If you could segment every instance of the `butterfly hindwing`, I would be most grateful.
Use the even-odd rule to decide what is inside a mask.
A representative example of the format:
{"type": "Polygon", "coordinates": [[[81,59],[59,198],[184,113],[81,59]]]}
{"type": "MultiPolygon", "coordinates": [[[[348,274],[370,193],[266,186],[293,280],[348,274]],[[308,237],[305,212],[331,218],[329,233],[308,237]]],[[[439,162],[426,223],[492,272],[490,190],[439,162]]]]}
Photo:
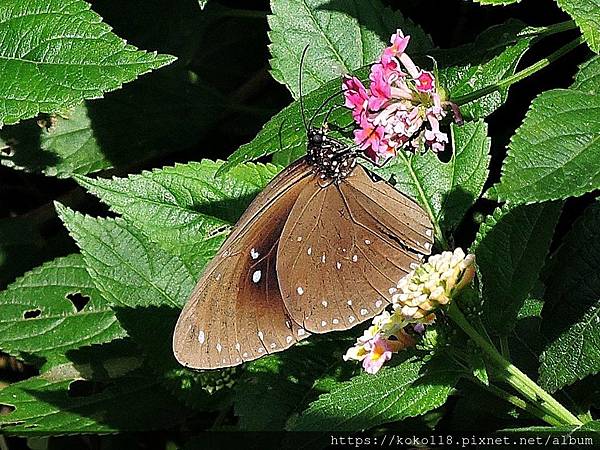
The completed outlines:
{"type": "Polygon", "coordinates": [[[311,173],[309,164],[299,161],[282,172],[254,200],[240,219],[214,259],[208,265],[180,316],[175,329],[173,347],[175,355],[179,362],[186,366],[199,369],[207,369],[231,366],[288,348],[307,334],[289,316],[281,297],[276,272],[276,252],[280,235],[290,211],[311,173]]]}
{"type": "Polygon", "coordinates": [[[362,167],[358,166],[351,174],[341,182],[322,187],[315,183],[302,191],[286,222],[278,248],[277,269],[283,299],[293,319],[311,332],[322,333],[333,330],[347,329],[382,311],[391,299],[390,289],[426,254],[430,253],[432,242],[431,224],[425,212],[413,201],[382,181],[373,181],[362,167]]]}

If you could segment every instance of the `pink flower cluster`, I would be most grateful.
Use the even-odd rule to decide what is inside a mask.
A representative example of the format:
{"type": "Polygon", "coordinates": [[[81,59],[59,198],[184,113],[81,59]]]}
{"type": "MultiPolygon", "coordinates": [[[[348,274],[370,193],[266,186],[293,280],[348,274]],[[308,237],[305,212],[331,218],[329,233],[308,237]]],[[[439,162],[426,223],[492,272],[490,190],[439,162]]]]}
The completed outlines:
{"type": "Polygon", "coordinates": [[[439,122],[445,115],[433,74],[416,66],[405,51],[411,36],[404,36],[400,29],[391,38],[391,46],[384,50],[378,62],[371,67],[369,88],[365,87],[357,77],[344,77],[343,84],[345,106],[352,109],[352,116],[360,128],[354,132],[356,142],[374,162],[380,163],[395,155],[397,150],[408,144],[417,150],[423,143],[435,152],[443,150],[448,140],[447,134],[440,131],[439,122]]]}

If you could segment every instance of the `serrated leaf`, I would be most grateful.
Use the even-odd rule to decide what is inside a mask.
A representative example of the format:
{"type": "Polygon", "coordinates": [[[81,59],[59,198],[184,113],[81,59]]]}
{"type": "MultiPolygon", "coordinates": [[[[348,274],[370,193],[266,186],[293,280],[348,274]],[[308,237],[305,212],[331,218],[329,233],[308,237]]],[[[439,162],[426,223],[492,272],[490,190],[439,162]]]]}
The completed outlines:
{"type": "Polygon", "coordinates": [[[211,407],[222,397],[212,398],[211,394],[220,388],[231,384],[231,375],[236,371],[226,370],[203,374],[183,368],[175,359],[172,350],[172,334],[178,316],[194,286],[196,277],[191,274],[182,260],[153,243],[140,231],[120,219],[100,219],[82,215],[62,206],[56,205],[60,216],[81,249],[89,272],[96,286],[111,303],[122,326],[141,348],[148,359],[152,371],[159,375],[162,384],[190,406],[206,409],[211,407]]]}
{"type": "Polygon", "coordinates": [[[575,78],[572,88],[584,92],[591,94],[600,94],[600,56],[595,56],[580,66],[575,78]]]}
{"type": "MultiPolygon", "coordinates": [[[[521,58],[531,45],[533,37],[522,37],[514,44],[507,47],[498,55],[480,64],[471,64],[460,66],[450,67],[439,72],[441,85],[445,88],[452,100],[481,88],[491,85],[513,74],[521,58]]],[[[505,102],[508,94],[508,86],[468,103],[460,106],[461,112],[465,118],[475,119],[485,117],[492,113],[505,102]]]]}
{"type": "Polygon", "coordinates": [[[61,258],[58,258],[35,269],[14,282],[4,291],[0,293],[0,332],[2,339],[0,346],[3,351],[34,363],[37,359],[48,360],[61,357],[67,350],[87,345],[102,343],[125,336],[125,332],[119,324],[113,312],[95,286],[86,269],[81,255],[76,254],[61,258]],[[87,300],[87,304],[80,303],[75,295],[81,300],[87,300]]]}
{"type": "Polygon", "coordinates": [[[100,346],[85,352],[85,360],[61,364],[40,375],[8,386],[0,391],[0,405],[9,406],[9,413],[0,416],[0,430],[6,434],[27,436],[61,434],[102,433],[132,431],[143,431],[170,427],[182,421],[189,412],[160,386],[156,378],[148,374],[148,369],[141,367],[142,361],[135,355],[135,345],[124,343],[116,348],[112,343],[109,350],[100,346]]]}
{"type": "Polygon", "coordinates": [[[519,203],[531,203],[583,195],[600,187],[600,174],[597,169],[597,164],[600,159],[600,78],[591,75],[597,71],[597,60],[584,66],[574,86],[584,90],[566,89],[557,89],[544,92],[534,99],[523,123],[511,139],[507,158],[502,168],[501,180],[494,188],[494,193],[499,199],[519,203]]]}
{"type": "Polygon", "coordinates": [[[542,311],[544,333],[551,341],[541,357],[540,375],[539,382],[546,390],[555,391],[600,370],[600,283],[600,279],[595,261],[600,249],[600,205],[596,203],[587,209],[582,217],[576,223],[565,238],[562,245],[553,257],[550,265],[551,271],[548,276],[544,307],[542,311]]]}
{"type": "Polygon", "coordinates": [[[489,383],[489,378],[487,370],[484,359],[480,353],[470,352],[468,356],[472,371],[474,376],[487,386],[489,383]]]}
{"type": "Polygon", "coordinates": [[[57,0],[18,0],[5,5],[0,12],[0,41],[4,42],[0,50],[0,71],[4,74],[0,83],[0,125],[14,123],[42,112],[59,112],[75,105],[85,99],[101,97],[105,92],[119,88],[124,83],[132,80],[144,73],[172,62],[174,57],[140,51],[110,32],[110,27],[103,23],[100,17],[90,9],[90,5],[80,0],[73,0],[67,3],[57,0]]]}
{"type": "Polygon", "coordinates": [[[392,178],[396,188],[417,200],[429,213],[435,223],[439,223],[445,232],[450,233],[461,220],[466,212],[479,197],[488,174],[490,141],[487,135],[487,125],[480,119],[476,122],[467,122],[463,126],[451,125],[451,133],[453,149],[450,161],[446,163],[441,161],[437,155],[430,151],[420,155],[411,155],[403,152],[381,169],[373,168],[375,172],[387,179],[392,178]]]}
{"type": "Polygon", "coordinates": [[[427,366],[422,360],[411,357],[394,367],[385,368],[375,375],[367,374],[360,375],[347,382],[340,385],[314,402],[310,406],[289,428],[293,431],[356,431],[371,428],[378,425],[420,415],[445,403],[461,373],[444,360],[434,365],[432,360],[427,366]]]}
{"type": "Polygon", "coordinates": [[[600,0],[556,0],[559,6],[572,17],[581,30],[590,48],[596,53],[600,53],[600,0]]]}
{"type": "Polygon", "coordinates": [[[483,317],[489,331],[499,334],[508,334],[514,326],[519,311],[538,278],[539,274],[544,263],[561,209],[561,203],[538,204],[512,208],[505,206],[496,209],[481,226],[471,250],[475,255],[483,287],[483,317]]]}
{"type": "Polygon", "coordinates": [[[198,142],[203,136],[204,132],[220,118],[224,108],[224,100],[211,89],[198,82],[192,82],[185,69],[177,67],[172,70],[162,71],[148,75],[101,99],[88,101],[58,115],[45,118],[44,122],[32,120],[3,128],[0,132],[0,145],[9,145],[12,155],[0,157],[0,164],[31,172],[41,172],[50,176],[69,177],[75,174],[86,174],[113,167],[120,167],[135,164],[164,153],[188,147],[198,142]]]}
{"type": "Polygon", "coordinates": [[[304,48],[309,45],[302,69],[302,93],[306,94],[330,80],[374,62],[382,51],[389,43],[390,36],[400,27],[405,34],[411,35],[410,51],[414,53],[424,53],[432,47],[430,39],[419,27],[396,11],[387,8],[378,0],[354,0],[332,4],[327,0],[279,0],[271,2],[272,15],[268,16],[270,44],[272,74],[276,80],[286,85],[295,98],[299,98],[299,88],[300,60],[304,48]]]}
{"type": "Polygon", "coordinates": [[[272,165],[248,164],[237,167],[222,177],[214,177],[222,162],[204,161],[174,166],[130,176],[129,178],[95,179],[77,176],[79,183],[110,206],[111,210],[118,213],[141,230],[152,240],[168,251],[179,256],[195,275],[199,275],[206,262],[211,259],[235,222],[251,201],[266,185],[280,169],[272,165]]]}
{"type": "Polygon", "coordinates": [[[99,219],[77,213],[57,203],[57,212],[80,248],[88,270],[96,286],[111,305],[121,306],[133,308],[153,305],[158,306],[165,305],[176,308],[181,307],[194,287],[194,278],[179,258],[164,251],[159,246],[148,241],[142,233],[120,219],[99,219]]]}

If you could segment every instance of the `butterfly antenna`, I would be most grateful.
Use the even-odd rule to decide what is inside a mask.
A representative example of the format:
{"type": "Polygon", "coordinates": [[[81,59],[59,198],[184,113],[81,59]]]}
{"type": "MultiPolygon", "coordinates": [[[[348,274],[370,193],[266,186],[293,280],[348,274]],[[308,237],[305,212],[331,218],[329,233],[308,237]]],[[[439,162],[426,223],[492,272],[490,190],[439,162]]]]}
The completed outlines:
{"type": "Polygon", "coordinates": [[[309,46],[308,43],[304,48],[301,57],[300,61],[299,76],[299,96],[301,113],[304,126],[306,133],[309,129],[306,118],[305,113],[303,96],[302,91],[302,78],[304,62],[309,46]]]}
{"type": "Polygon", "coordinates": [[[343,93],[343,90],[340,90],[331,95],[324,100],[324,101],[314,113],[311,118],[308,124],[309,128],[311,128],[313,122],[316,117],[323,109],[327,104],[327,103],[333,99],[337,96],[343,93]]]}

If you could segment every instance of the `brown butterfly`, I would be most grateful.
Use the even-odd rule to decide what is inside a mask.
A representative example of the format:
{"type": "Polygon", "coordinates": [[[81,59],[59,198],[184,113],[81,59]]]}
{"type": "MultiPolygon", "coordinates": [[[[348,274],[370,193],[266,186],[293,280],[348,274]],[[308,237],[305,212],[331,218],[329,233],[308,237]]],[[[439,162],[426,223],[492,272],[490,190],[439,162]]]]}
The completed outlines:
{"type": "Polygon", "coordinates": [[[215,257],[208,265],[182,312],[175,328],[173,347],[177,360],[185,366],[198,369],[211,369],[232,366],[286,349],[310,334],[351,328],[381,312],[391,299],[390,289],[431,251],[432,243],[432,225],[428,216],[418,204],[357,164],[357,152],[327,135],[327,128],[318,129],[308,128],[307,155],[284,170],[257,196],[239,220],[215,257]]]}

